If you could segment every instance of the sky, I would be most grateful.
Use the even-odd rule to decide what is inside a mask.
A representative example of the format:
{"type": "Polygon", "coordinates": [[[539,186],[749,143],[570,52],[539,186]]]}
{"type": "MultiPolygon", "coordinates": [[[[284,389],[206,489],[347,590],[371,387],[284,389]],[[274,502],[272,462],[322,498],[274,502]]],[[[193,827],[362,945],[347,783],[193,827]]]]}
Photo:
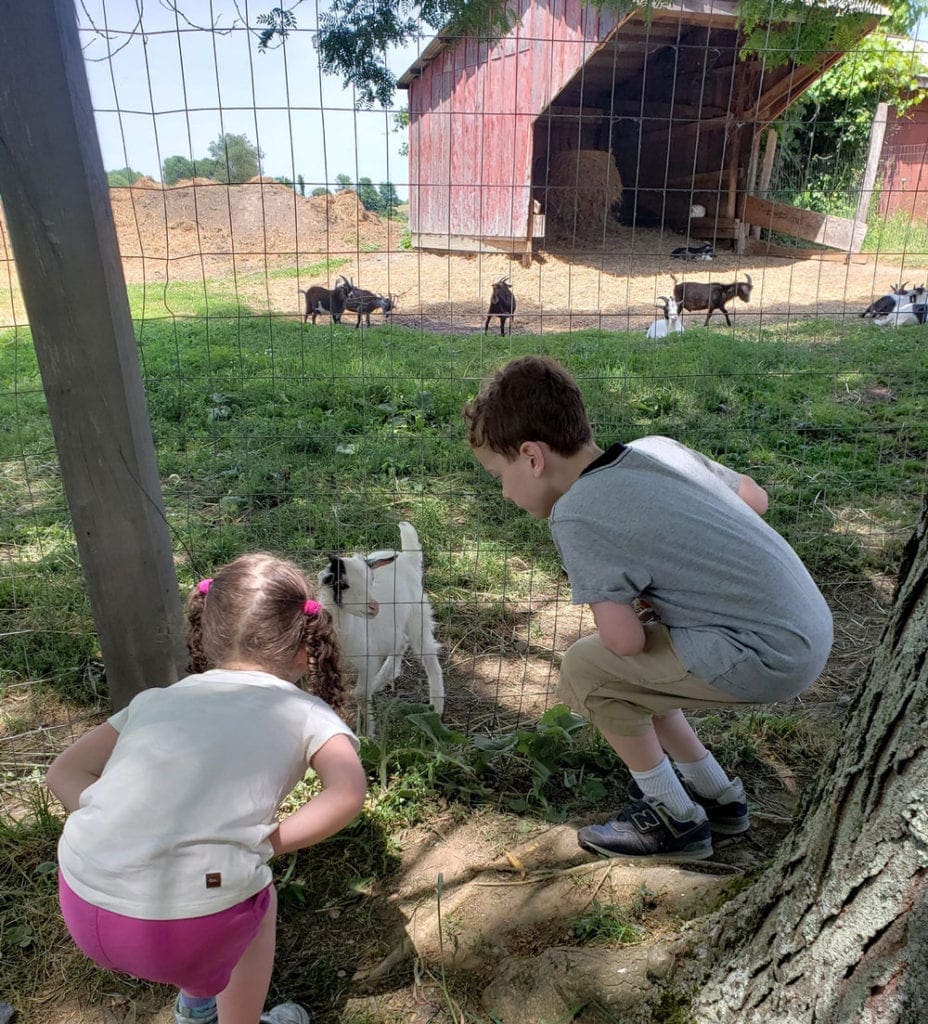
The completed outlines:
{"type": "MultiPolygon", "coordinates": [[[[320,73],[313,41],[318,9],[312,0],[294,6],[298,27],[284,46],[261,54],[257,48],[256,16],[276,6],[276,0],[75,0],[81,37],[105,169],[128,167],[160,181],[163,159],[178,154],[189,158],[208,156],[208,145],[224,132],[246,135],[263,152],[262,174],[294,180],[302,173],[307,188],[334,183],[337,175],[393,182],[401,196],[407,196],[408,160],[398,153],[406,134],[393,132],[392,111],[356,109],[352,90],[345,89],[339,79],[320,73]],[[243,27],[243,18],[250,20],[251,30],[243,27]]],[[[389,65],[397,75],[407,68],[430,39],[427,35],[417,45],[389,55],[389,65]]],[[[398,89],[394,109],[406,106],[406,92],[398,89]]]]}

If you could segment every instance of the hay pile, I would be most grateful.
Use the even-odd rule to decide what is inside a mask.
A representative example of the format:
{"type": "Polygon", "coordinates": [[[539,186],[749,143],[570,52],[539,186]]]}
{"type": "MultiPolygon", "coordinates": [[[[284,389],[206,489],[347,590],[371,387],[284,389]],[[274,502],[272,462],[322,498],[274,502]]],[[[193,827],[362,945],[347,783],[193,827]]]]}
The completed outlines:
{"type": "Polygon", "coordinates": [[[622,200],[622,181],[612,152],[597,150],[569,151],[556,152],[551,158],[548,170],[546,197],[547,232],[555,237],[581,237],[592,232],[602,233],[604,224],[614,223],[612,212],[622,200]]]}

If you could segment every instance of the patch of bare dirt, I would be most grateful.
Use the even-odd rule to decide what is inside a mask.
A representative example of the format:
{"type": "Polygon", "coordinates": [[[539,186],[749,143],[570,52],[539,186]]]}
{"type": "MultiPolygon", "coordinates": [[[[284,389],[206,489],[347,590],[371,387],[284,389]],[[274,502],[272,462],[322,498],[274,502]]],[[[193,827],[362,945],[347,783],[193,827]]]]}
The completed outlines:
{"type": "MultiPolygon", "coordinates": [[[[716,261],[682,265],[668,255],[675,246],[699,243],[698,221],[690,238],[668,231],[625,227],[607,219],[602,230],[573,242],[552,243],[526,268],[517,260],[499,253],[449,255],[399,249],[404,226],[366,211],[352,191],[314,198],[301,197],[288,186],[262,179],[231,187],[199,178],[167,188],[144,178],[131,188],[109,190],[127,282],[228,278],[258,274],[259,280],[236,281],[239,298],[257,311],[299,315],[300,301],[292,278],[261,277],[270,271],[314,264],[330,257],[349,261],[330,274],[298,282],[331,284],[336,272],[352,276],[356,284],[375,291],[399,294],[398,324],[441,333],[482,331],[492,282],[508,275],[518,300],[515,332],[539,333],[596,327],[608,330],[642,329],[655,315],[655,297],[671,293],[672,277],[724,281],[749,272],[755,285],[750,305],[731,303],[736,325],[826,316],[841,317],[858,312],[900,276],[898,261],[882,266],[875,258],[859,257],[848,263],[763,256],[740,257],[720,249],[716,261]]],[[[0,326],[26,322],[5,225],[0,217],[0,326]]],[[[906,273],[922,275],[922,254],[912,253],[906,273]]],[[[688,321],[701,324],[702,316],[694,313],[688,321]]]]}

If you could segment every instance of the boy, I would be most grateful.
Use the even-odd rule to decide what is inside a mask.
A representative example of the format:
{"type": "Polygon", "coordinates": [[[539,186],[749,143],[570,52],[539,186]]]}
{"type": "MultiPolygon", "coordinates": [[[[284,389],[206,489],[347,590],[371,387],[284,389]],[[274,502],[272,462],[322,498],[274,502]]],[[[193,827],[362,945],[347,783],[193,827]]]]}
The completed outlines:
{"type": "Polygon", "coordinates": [[[603,451],[595,444],[580,391],[567,371],[550,357],[526,356],[507,363],[464,410],[475,458],[502,484],[503,496],[548,524],[570,580],[573,604],[590,604],[597,632],[574,643],[563,657],[558,697],[591,719],[631,772],[630,803],[610,822],[579,829],[580,846],[610,856],[696,860],[712,856],[711,834],[734,835],[749,829],[748,809],[741,780],[729,777],[701,742],[681,711],[788,700],[808,687],[823,669],[832,643],[832,620],[827,604],[795,552],[761,517],[767,509],[767,493],[754,481],[666,437],[648,437],[603,451]],[[644,621],[640,601],[649,604],[657,621],[644,621]]]}

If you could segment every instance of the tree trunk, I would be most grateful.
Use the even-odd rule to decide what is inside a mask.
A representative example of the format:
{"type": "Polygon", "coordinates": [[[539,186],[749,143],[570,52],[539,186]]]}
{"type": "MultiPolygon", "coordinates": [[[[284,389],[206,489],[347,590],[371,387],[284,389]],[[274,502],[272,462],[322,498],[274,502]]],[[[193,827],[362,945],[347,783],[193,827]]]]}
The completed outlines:
{"type": "Polygon", "coordinates": [[[690,978],[699,986],[692,1011],[698,1024],[926,1024],[928,1018],[928,659],[928,503],[905,551],[890,619],[831,763],[824,766],[812,791],[803,800],[796,824],[773,865],[756,884],[725,906],[708,934],[709,955],[689,961],[690,978]]]}

